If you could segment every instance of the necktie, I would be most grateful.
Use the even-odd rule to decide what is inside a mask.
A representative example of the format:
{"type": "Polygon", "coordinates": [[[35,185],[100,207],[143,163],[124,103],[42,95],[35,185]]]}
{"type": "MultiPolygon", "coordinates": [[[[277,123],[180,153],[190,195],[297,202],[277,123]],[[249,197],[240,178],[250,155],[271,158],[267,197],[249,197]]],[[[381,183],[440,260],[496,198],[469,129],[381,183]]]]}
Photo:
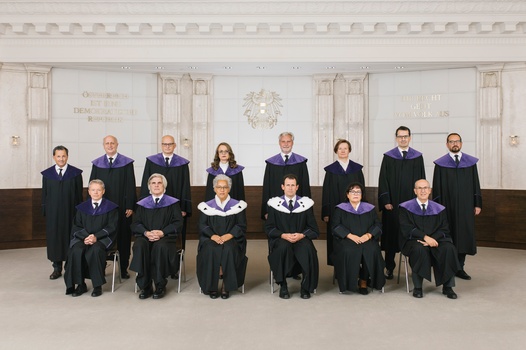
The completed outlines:
{"type": "Polygon", "coordinates": [[[455,161],[457,168],[459,164],[459,156],[457,155],[453,156],[455,157],[455,161]]]}
{"type": "Polygon", "coordinates": [[[287,164],[289,159],[289,155],[285,155],[285,164],[287,164]]]}
{"type": "Polygon", "coordinates": [[[155,202],[156,206],[158,205],[160,198],[155,198],[155,202]]]}
{"type": "Polygon", "coordinates": [[[109,163],[110,169],[112,167],[113,163],[113,157],[109,157],[109,163]]]}
{"type": "Polygon", "coordinates": [[[166,157],[165,160],[166,167],[169,167],[169,157],[166,157]]]}
{"type": "Polygon", "coordinates": [[[425,215],[426,209],[426,205],[425,204],[421,204],[422,208],[423,215],[424,213],[425,215]]]}
{"type": "Polygon", "coordinates": [[[293,206],[293,200],[289,200],[289,210],[292,211],[294,207],[293,206]]]}
{"type": "Polygon", "coordinates": [[[402,151],[404,161],[406,159],[407,155],[408,152],[406,151],[402,151]]]}
{"type": "Polygon", "coordinates": [[[95,212],[96,211],[99,205],[98,201],[97,203],[96,201],[94,204],[93,202],[94,208],[95,212]]]}
{"type": "Polygon", "coordinates": [[[60,180],[62,180],[63,176],[63,172],[62,174],[63,169],[61,167],[59,170],[59,174],[58,175],[60,180]]]}

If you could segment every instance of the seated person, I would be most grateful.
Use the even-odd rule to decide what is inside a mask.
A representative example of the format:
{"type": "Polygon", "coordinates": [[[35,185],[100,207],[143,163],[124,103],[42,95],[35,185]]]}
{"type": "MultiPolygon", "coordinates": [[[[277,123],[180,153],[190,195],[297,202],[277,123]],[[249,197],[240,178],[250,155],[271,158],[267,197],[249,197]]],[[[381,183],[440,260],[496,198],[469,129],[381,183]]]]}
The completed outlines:
{"type": "Polygon", "coordinates": [[[66,294],[75,297],[79,296],[87,292],[87,287],[85,283],[85,278],[91,278],[94,289],[90,296],[97,297],[102,294],[102,285],[106,283],[105,273],[107,250],[113,246],[117,234],[116,229],[118,221],[118,205],[104,198],[105,186],[101,180],[95,179],[89,182],[88,191],[90,199],[78,205],[72,228],[70,247],[65,268],[65,274],[66,294]]]}
{"type": "Polygon", "coordinates": [[[136,282],[141,290],[138,298],[146,299],[153,295],[154,300],[164,297],[167,277],[178,272],[179,262],[176,244],[177,235],[181,230],[183,221],[178,199],[166,195],[167,180],[162,174],[154,173],[148,178],[148,188],[151,194],[139,201],[131,228],[136,238],[133,247],[133,258],[130,265],[130,269],[137,272],[136,282]],[[152,282],[155,283],[155,292],[153,291],[152,282]]]}
{"type": "Polygon", "coordinates": [[[457,295],[452,288],[455,284],[455,275],[460,268],[457,252],[451,238],[446,214],[445,207],[428,199],[431,192],[430,184],[424,178],[415,182],[414,192],[418,197],[400,204],[400,226],[402,237],[404,241],[401,245],[403,254],[409,257],[409,262],[412,269],[412,277],[414,285],[413,296],[417,298],[423,298],[422,284],[424,278],[431,282],[431,267],[433,267],[436,286],[443,285],[442,293],[451,299],[456,299],[457,295]]]}
{"type": "Polygon", "coordinates": [[[199,204],[198,208],[201,212],[199,220],[199,242],[197,260],[197,277],[202,291],[213,299],[218,298],[218,284],[220,276],[222,276],[221,299],[229,299],[229,291],[234,291],[243,285],[246,267],[246,219],[245,210],[247,206],[246,202],[233,199],[228,195],[233,182],[227,175],[217,175],[213,180],[213,187],[216,194],[214,199],[199,204]]]}
{"type": "Polygon", "coordinates": [[[332,233],[335,241],[333,258],[335,273],[341,293],[348,291],[356,292],[359,285],[359,294],[368,295],[367,285],[379,290],[385,285],[385,277],[383,273],[385,265],[378,242],[382,232],[380,223],[373,205],[361,201],[364,191],[364,187],[361,183],[355,182],[350,184],[346,190],[348,201],[337,205],[334,212],[332,222],[332,233]],[[357,282],[359,276],[359,284],[357,282]]]}
{"type": "Polygon", "coordinates": [[[296,265],[300,266],[303,277],[301,284],[301,298],[308,300],[318,284],[319,268],[317,253],[312,241],[320,235],[313,211],[314,201],[307,197],[301,197],[296,195],[299,186],[295,175],[289,174],[284,177],[281,187],[284,192],[284,196],[268,199],[268,216],[265,226],[265,230],[269,238],[269,244],[270,252],[268,260],[276,282],[281,286],[279,296],[284,299],[290,299],[287,283],[286,276],[291,275],[296,265]]]}

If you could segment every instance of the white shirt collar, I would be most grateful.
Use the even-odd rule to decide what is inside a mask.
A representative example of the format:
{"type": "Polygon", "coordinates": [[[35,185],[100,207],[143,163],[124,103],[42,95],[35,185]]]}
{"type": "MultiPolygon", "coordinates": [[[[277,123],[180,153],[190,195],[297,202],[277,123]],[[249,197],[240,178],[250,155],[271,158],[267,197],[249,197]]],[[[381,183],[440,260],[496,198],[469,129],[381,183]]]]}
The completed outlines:
{"type": "Polygon", "coordinates": [[[58,175],[59,171],[61,169],[62,169],[62,174],[64,174],[68,166],[67,162],[62,168],[59,167],[58,165],[55,165],[55,168],[58,175]]]}
{"type": "Polygon", "coordinates": [[[425,202],[421,202],[418,198],[416,198],[417,202],[421,208],[423,203],[424,205],[425,203],[426,210],[427,210],[429,202],[429,200],[425,202]]]}
{"type": "Polygon", "coordinates": [[[454,160],[455,159],[455,155],[459,155],[458,156],[459,161],[462,157],[462,152],[460,151],[457,153],[449,152],[450,157],[454,160]]]}
{"type": "Polygon", "coordinates": [[[224,173],[226,174],[226,172],[229,166],[229,165],[228,161],[227,163],[221,163],[220,161],[219,165],[223,172],[224,173]]]}
{"type": "Polygon", "coordinates": [[[290,160],[291,156],[292,156],[293,152],[291,152],[288,154],[286,154],[282,152],[280,152],[282,158],[285,162],[285,155],[287,155],[289,160],[290,160]]]}
{"type": "Polygon", "coordinates": [[[224,210],[225,207],[228,202],[230,201],[231,197],[228,195],[224,202],[221,202],[221,201],[217,195],[215,197],[215,201],[218,206],[222,209],[224,210]]]}
{"type": "MultiPolygon", "coordinates": [[[[110,157],[113,158],[113,162],[115,162],[116,158],[117,160],[118,153],[116,153],[112,156],[110,157]]],[[[109,160],[110,156],[106,154],[106,156],[109,162],[109,160]]]]}

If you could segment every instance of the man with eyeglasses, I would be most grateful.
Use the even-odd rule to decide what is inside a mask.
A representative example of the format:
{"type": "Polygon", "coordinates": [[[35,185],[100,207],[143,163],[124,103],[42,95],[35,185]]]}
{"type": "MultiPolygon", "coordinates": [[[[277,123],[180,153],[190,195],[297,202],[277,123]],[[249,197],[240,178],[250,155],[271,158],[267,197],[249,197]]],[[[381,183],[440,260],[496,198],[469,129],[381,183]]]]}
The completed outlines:
{"type": "Polygon", "coordinates": [[[379,208],[382,213],[382,226],[383,234],[381,238],[381,247],[385,252],[386,274],[386,279],[392,279],[394,269],[396,265],[395,258],[396,253],[400,251],[399,244],[400,246],[399,204],[416,197],[413,189],[415,181],[425,178],[425,168],[422,154],[409,146],[411,139],[411,132],[409,128],[405,126],[400,126],[395,133],[397,146],[384,154],[379,175],[378,190],[378,198],[379,208]]]}
{"type": "Polygon", "coordinates": [[[433,181],[433,197],[435,201],[445,206],[453,240],[458,252],[458,257],[461,267],[456,276],[465,280],[470,280],[471,276],[466,273],[464,268],[466,255],[476,255],[475,226],[475,216],[480,214],[482,206],[482,199],[477,167],[478,159],[465,153],[461,152],[462,146],[462,137],[457,133],[452,133],[447,136],[446,146],[449,150],[449,153],[434,161],[435,165],[433,181]]]}
{"type": "Polygon", "coordinates": [[[434,276],[436,287],[443,285],[442,293],[450,299],[457,299],[457,295],[452,289],[455,285],[455,275],[460,267],[457,257],[457,252],[450,234],[445,207],[428,199],[431,192],[429,181],[422,179],[414,183],[414,191],[416,198],[400,204],[400,228],[403,239],[401,250],[403,254],[409,257],[409,261],[412,271],[412,277],[414,286],[413,297],[422,299],[423,295],[422,285],[424,278],[431,282],[431,267],[433,267],[434,276]]]}

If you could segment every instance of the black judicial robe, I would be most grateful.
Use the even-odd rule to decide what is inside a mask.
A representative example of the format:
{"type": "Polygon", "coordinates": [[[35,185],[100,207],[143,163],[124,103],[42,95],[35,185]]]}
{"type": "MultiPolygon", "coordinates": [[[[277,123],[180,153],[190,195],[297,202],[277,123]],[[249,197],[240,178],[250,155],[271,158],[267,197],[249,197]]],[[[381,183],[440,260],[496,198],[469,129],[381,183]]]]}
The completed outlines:
{"type": "MultiPolygon", "coordinates": [[[[350,160],[345,171],[337,160],[330,165],[324,168],[325,172],[325,176],[323,184],[322,197],[322,219],[327,216],[329,217],[329,221],[327,224],[327,265],[333,265],[332,260],[333,244],[332,226],[331,221],[337,204],[348,201],[347,197],[346,190],[350,183],[357,182],[365,186],[365,181],[362,169],[363,166],[350,160]]],[[[362,199],[365,200],[365,192],[362,196],[362,199]]]]}
{"type": "Polygon", "coordinates": [[[41,172],[42,176],[42,212],[46,219],[46,231],[47,253],[48,259],[53,262],[58,262],[65,261],[67,257],[72,224],[76,211],[76,206],[83,201],[82,194],[83,187],[82,174],[82,170],[68,164],[67,168],[63,175],[62,179],[60,179],[55,169],[55,165],[41,172]]]}
{"type": "Polygon", "coordinates": [[[459,253],[472,255],[476,254],[475,223],[475,218],[474,211],[475,207],[482,208],[482,199],[477,167],[478,159],[463,152],[458,167],[453,159],[448,154],[434,161],[435,164],[432,190],[433,200],[445,206],[452,237],[454,243],[459,253]]]}
{"type": "Polygon", "coordinates": [[[245,200],[244,180],[242,170],[243,172],[244,167],[238,164],[235,168],[228,167],[225,174],[220,166],[216,171],[211,167],[205,170],[208,172],[207,181],[205,192],[205,202],[215,198],[215,194],[213,186],[213,182],[214,178],[218,175],[225,175],[232,179],[232,186],[229,193],[230,196],[239,200],[245,200]]]}
{"type": "Polygon", "coordinates": [[[119,219],[117,229],[117,245],[119,250],[121,261],[121,269],[127,269],[130,255],[131,235],[130,225],[132,221],[132,217],[126,218],[125,210],[135,210],[136,196],[136,184],[133,164],[134,160],[127,157],[119,153],[110,167],[106,154],[92,161],[93,164],[90,177],[90,181],[96,179],[102,180],[105,185],[105,190],[104,197],[118,205],[119,219]]]}
{"type": "Polygon", "coordinates": [[[274,275],[276,282],[281,283],[292,271],[297,261],[301,267],[303,276],[302,287],[312,293],[317,286],[319,271],[319,266],[317,252],[311,240],[319,238],[319,230],[314,215],[313,208],[314,202],[311,198],[297,196],[293,210],[290,212],[284,196],[271,198],[268,202],[268,218],[265,223],[265,231],[269,239],[269,247],[271,251],[268,257],[269,263],[274,275]],[[280,238],[282,233],[295,233],[293,232],[303,233],[306,237],[293,244],[280,238]]]}
{"type": "Polygon", "coordinates": [[[378,201],[379,209],[382,213],[382,228],[383,232],[381,242],[382,250],[386,250],[398,252],[400,243],[399,212],[399,204],[415,197],[414,190],[414,185],[417,180],[425,179],[425,168],[422,154],[409,146],[407,155],[404,160],[397,146],[384,154],[379,175],[378,192],[378,201]],[[392,204],[393,210],[385,210],[385,204],[392,204]]]}
{"type": "Polygon", "coordinates": [[[166,177],[168,184],[165,194],[180,200],[180,210],[186,212],[188,217],[191,216],[192,211],[190,183],[189,169],[188,165],[190,161],[184,158],[174,154],[168,167],[167,167],[162,153],[161,153],[147,157],[146,161],[141,186],[140,198],[143,198],[149,195],[148,184],[148,179],[152,174],[157,173],[164,175],[166,177]]]}
{"type": "Polygon", "coordinates": [[[294,174],[298,179],[299,188],[296,195],[310,197],[311,195],[310,182],[307,164],[307,158],[291,152],[289,160],[286,165],[280,153],[266,160],[266,165],[263,183],[261,214],[261,218],[265,220],[265,214],[267,214],[267,204],[269,199],[283,194],[281,187],[283,183],[283,177],[288,174],[294,174]]]}
{"type": "Polygon", "coordinates": [[[382,233],[381,225],[377,217],[376,211],[374,206],[365,202],[360,203],[357,210],[348,202],[339,204],[336,208],[334,212],[332,233],[335,239],[334,254],[333,258],[335,269],[335,273],[341,293],[347,290],[356,291],[358,286],[357,281],[359,277],[362,260],[369,274],[370,280],[369,285],[374,288],[380,290],[385,284],[385,277],[383,273],[385,266],[380,247],[378,242],[382,233]],[[373,237],[365,243],[361,244],[357,244],[353,241],[347,238],[349,232],[360,237],[369,232],[373,237]]]}
{"type": "Polygon", "coordinates": [[[401,250],[403,254],[409,256],[409,261],[413,272],[426,279],[431,281],[431,265],[433,267],[436,286],[443,284],[453,277],[460,268],[457,253],[451,237],[446,212],[445,207],[435,202],[428,200],[425,214],[415,198],[400,204],[400,228],[403,239],[401,250]],[[439,246],[434,248],[428,247],[424,247],[418,240],[423,241],[425,235],[430,236],[438,242],[439,246]]]}
{"type": "Polygon", "coordinates": [[[103,199],[97,209],[93,208],[91,198],[76,207],[77,209],[71,232],[71,236],[70,247],[64,275],[65,283],[68,288],[72,287],[83,282],[85,276],[83,265],[87,266],[89,274],[94,286],[100,286],[106,283],[105,276],[106,254],[106,250],[111,248],[114,244],[117,233],[116,231],[118,223],[118,205],[108,200],[103,199]],[[97,242],[93,245],[86,245],[82,242],[91,234],[95,235],[97,242]]]}
{"type": "Polygon", "coordinates": [[[201,212],[198,225],[199,235],[199,242],[196,268],[198,280],[202,290],[206,295],[211,291],[217,291],[220,267],[222,267],[223,279],[225,291],[232,291],[242,286],[244,282],[247,258],[246,257],[246,215],[245,210],[247,206],[247,202],[229,199],[224,209],[218,206],[215,199],[199,203],[198,208],[201,212]],[[233,234],[233,238],[221,245],[211,240],[212,235],[222,236],[228,233],[233,234]]]}

